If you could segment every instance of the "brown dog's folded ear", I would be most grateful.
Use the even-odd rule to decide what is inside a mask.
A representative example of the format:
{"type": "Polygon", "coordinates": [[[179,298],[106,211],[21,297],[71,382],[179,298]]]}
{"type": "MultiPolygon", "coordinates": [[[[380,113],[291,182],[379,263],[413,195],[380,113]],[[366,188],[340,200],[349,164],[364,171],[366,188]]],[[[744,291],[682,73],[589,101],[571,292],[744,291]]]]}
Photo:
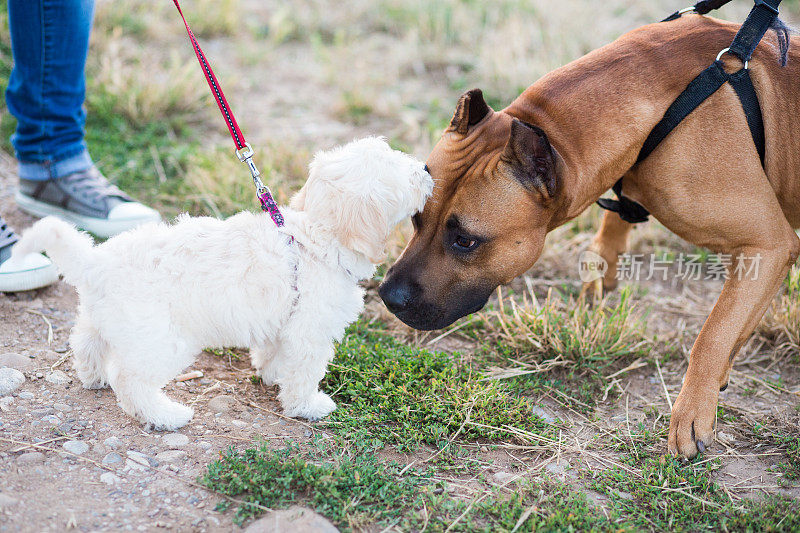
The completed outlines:
{"type": "Polygon", "coordinates": [[[450,124],[450,128],[463,135],[467,133],[470,126],[474,125],[481,121],[484,117],[492,111],[484,99],[480,89],[472,89],[461,96],[450,124]]]}
{"type": "Polygon", "coordinates": [[[512,122],[510,136],[500,160],[507,164],[513,175],[526,189],[538,191],[546,201],[553,198],[557,188],[557,178],[555,168],[555,158],[553,150],[544,131],[537,127],[523,122],[515,118],[512,122]]]}

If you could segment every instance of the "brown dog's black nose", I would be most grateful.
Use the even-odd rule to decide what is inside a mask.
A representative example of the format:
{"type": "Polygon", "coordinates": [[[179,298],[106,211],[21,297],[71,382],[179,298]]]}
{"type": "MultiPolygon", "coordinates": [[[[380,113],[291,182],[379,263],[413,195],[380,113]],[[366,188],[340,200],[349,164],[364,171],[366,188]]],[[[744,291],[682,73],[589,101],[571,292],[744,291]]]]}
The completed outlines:
{"type": "Polygon", "coordinates": [[[378,292],[386,306],[391,312],[396,314],[405,310],[408,306],[412,299],[412,290],[410,284],[404,281],[395,279],[387,279],[384,283],[380,285],[378,292]]]}

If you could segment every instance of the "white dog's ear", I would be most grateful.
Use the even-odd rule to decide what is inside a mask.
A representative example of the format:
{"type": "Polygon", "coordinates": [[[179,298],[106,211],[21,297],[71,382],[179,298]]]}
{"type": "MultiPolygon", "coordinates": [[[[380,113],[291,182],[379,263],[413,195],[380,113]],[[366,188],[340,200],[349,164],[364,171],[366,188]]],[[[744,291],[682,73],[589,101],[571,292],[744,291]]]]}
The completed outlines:
{"type": "Polygon", "coordinates": [[[303,211],[305,208],[307,189],[305,184],[292,198],[290,202],[290,207],[297,211],[303,211]]]}
{"type": "Polygon", "coordinates": [[[379,203],[371,202],[365,198],[353,201],[350,205],[341,206],[342,210],[339,223],[336,228],[337,238],[344,246],[367,257],[374,264],[382,263],[386,258],[385,243],[388,236],[389,222],[379,203]]]}

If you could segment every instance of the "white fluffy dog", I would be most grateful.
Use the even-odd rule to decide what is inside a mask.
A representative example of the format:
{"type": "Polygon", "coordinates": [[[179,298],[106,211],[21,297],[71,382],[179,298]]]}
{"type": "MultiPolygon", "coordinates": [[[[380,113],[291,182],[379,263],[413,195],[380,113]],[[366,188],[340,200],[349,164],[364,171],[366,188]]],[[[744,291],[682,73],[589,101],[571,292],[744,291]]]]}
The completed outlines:
{"type": "Polygon", "coordinates": [[[113,387],[123,411],[157,428],[171,430],[185,425],[193,416],[192,408],[170,400],[161,389],[208,347],[234,346],[251,348],[252,363],[266,383],[280,385],[279,399],[286,415],[318,420],[336,409],[334,401],[317,388],[333,355],[333,344],[363,309],[363,292],[357,281],[370,278],[382,258],[389,231],[399,222],[421,210],[434,185],[422,163],[391,148],[380,138],[366,138],[314,156],[308,181],[283,211],[287,225],[279,230],[266,213],[242,212],[226,220],[180,216],[174,224],[151,224],[129,231],[93,247],[92,238],[62,221],[48,216],[29,229],[13,249],[17,256],[44,250],[58,266],[67,282],[76,287],[80,298],[78,316],[70,337],[77,372],[85,388],[113,387]]]}

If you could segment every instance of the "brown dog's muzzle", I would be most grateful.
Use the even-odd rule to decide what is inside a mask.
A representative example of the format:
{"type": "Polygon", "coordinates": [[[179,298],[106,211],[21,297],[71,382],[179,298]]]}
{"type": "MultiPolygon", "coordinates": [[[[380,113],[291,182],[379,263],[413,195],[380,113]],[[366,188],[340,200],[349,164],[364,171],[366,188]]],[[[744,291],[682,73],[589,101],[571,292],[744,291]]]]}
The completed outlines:
{"type": "Polygon", "coordinates": [[[420,284],[413,268],[400,261],[390,268],[378,291],[387,308],[408,326],[420,330],[433,330],[447,327],[458,319],[481,309],[486,303],[494,288],[490,286],[482,287],[466,287],[450,286],[443,297],[438,297],[420,284]]]}

